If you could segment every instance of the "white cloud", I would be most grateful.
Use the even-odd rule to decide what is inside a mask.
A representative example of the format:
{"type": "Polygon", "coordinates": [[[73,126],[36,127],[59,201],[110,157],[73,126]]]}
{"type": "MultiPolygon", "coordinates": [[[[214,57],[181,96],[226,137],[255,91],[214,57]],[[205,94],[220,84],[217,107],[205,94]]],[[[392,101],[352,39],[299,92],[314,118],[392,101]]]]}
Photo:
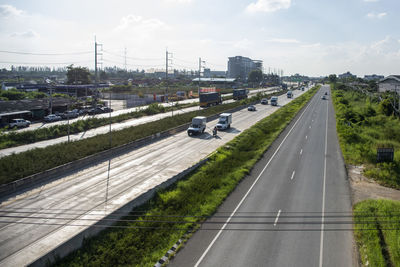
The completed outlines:
{"type": "Polygon", "coordinates": [[[10,37],[23,38],[29,39],[30,38],[38,38],[39,36],[39,34],[32,30],[27,30],[29,31],[21,32],[15,32],[11,34],[10,33],[10,37]]]}
{"type": "Polygon", "coordinates": [[[373,19],[381,19],[387,15],[387,13],[385,12],[378,13],[370,12],[372,13],[368,13],[367,16],[368,18],[373,19]]]}
{"type": "Polygon", "coordinates": [[[378,2],[380,0],[362,0],[365,2],[378,2]]]}
{"type": "Polygon", "coordinates": [[[272,39],[267,40],[267,42],[278,43],[294,44],[297,44],[301,42],[295,39],[286,39],[278,38],[274,38],[272,39]]]}
{"type": "Polygon", "coordinates": [[[274,12],[281,9],[288,9],[291,5],[291,0],[258,0],[256,1],[258,2],[249,4],[246,8],[246,12],[250,13],[263,12],[274,12]]]}
{"type": "Polygon", "coordinates": [[[0,5],[0,13],[1,17],[12,17],[19,16],[24,14],[24,11],[18,9],[13,6],[9,5],[0,5]]]}
{"type": "Polygon", "coordinates": [[[193,2],[193,0],[164,0],[164,2],[169,3],[185,4],[189,4],[193,2]]]}
{"type": "Polygon", "coordinates": [[[143,17],[130,14],[130,15],[121,18],[120,23],[114,30],[121,31],[134,28],[135,29],[140,28],[144,31],[153,31],[162,28],[167,28],[166,24],[160,20],[153,18],[148,19],[144,19],[143,17]]]}

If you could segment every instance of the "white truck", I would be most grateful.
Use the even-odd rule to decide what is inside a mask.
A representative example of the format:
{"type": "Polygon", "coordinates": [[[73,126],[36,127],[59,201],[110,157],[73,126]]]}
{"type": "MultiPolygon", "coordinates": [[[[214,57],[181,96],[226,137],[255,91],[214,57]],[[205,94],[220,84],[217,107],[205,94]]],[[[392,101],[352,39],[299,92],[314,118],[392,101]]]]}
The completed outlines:
{"type": "Polygon", "coordinates": [[[202,116],[197,116],[192,119],[192,122],[187,130],[188,135],[190,136],[202,133],[204,133],[204,132],[206,128],[206,117],[202,116]]]}
{"type": "Polygon", "coordinates": [[[20,119],[21,118],[17,119],[13,119],[9,124],[9,127],[12,128],[16,127],[19,128],[26,127],[30,127],[28,126],[32,123],[29,121],[24,119],[20,119]]]}
{"type": "Polygon", "coordinates": [[[220,114],[219,120],[216,126],[218,130],[222,130],[229,129],[232,122],[232,114],[230,113],[224,113],[220,114]]]}

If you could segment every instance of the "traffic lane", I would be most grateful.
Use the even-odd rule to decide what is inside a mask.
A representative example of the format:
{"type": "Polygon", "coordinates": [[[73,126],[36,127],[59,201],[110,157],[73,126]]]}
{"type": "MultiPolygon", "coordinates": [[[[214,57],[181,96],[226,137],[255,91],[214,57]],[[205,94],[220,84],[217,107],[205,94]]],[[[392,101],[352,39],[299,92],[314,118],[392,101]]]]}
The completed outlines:
{"type": "MultiPolygon", "coordinates": [[[[242,181],[224,202],[217,211],[216,215],[209,219],[212,222],[225,221],[240,200],[246,193],[248,189],[262,170],[282,140],[294,123],[293,121],[270,147],[261,159],[254,167],[251,175],[242,181]],[[218,216],[225,216],[225,219],[218,218],[218,216]]],[[[171,261],[170,265],[175,266],[193,266],[204,252],[218,232],[214,230],[197,231],[182,250],[171,261]]],[[[289,173],[291,172],[286,172],[286,180],[275,175],[268,178],[271,179],[277,179],[279,183],[268,182],[265,178],[266,187],[269,193],[265,193],[263,187],[257,185],[255,188],[258,188],[265,197],[272,200],[279,198],[274,196],[278,194],[277,188],[279,188],[278,184],[286,183],[290,180],[289,173]]],[[[242,240],[252,233],[244,232],[242,237],[234,238],[229,242],[228,246],[232,245],[234,247],[227,250],[237,247],[235,259],[239,260],[247,258],[243,252],[249,246],[243,245],[242,240]]],[[[252,208],[249,212],[245,211],[237,214],[245,216],[254,214],[251,212],[266,211],[260,215],[269,216],[269,222],[272,223],[278,211],[278,208],[271,209],[269,206],[261,205],[258,209],[252,208]]],[[[257,234],[265,238],[266,237],[277,234],[273,232],[257,232],[257,234]]],[[[219,263],[228,266],[236,262],[226,262],[227,257],[222,257],[224,260],[219,263]]],[[[214,228],[222,227],[223,223],[215,225],[213,223],[214,228]]],[[[303,124],[299,123],[297,127],[304,130],[303,124]]],[[[203,224],[202,229],[210,228],[207,224],[203,224]]],[[[219,245],[215,245],[210,249],[212,250],[216,247],[221,249],[219,245]]],[[[293,134],[294,138],[302,134],[293,134]]],[[[211,265],[218,264],[218,262],[212,262],[211,265]]],[[[285,194],[289,197],[294,194],[285,194]]],[[[265,254],[262,250],[256,251],[265,254]]],[[[314,99],[310,103],[311,108],[314,99]]],[[[282,163],[278,161],[278,165],[282,163]]],[[[226,231],[230,234],[229,230],[226,231]]],[[[256,201],[255,205],[258,205],[256,201]]]]}
{"type": "MultiPolygon", "coordinates": [[[[215,139],[206,134],[198,138],[187,139],[186,133],[181,133],[175,136],[163,140],[152,145],[124,155],[112,160],[108,192],[109,199],[107,203],[107,208],[109,212],[119,207],[128,201],[138,196],[140,192],[144,192],[195,163],[198,159],[204,157],[236,135],[230,131],[219,133],[221,139],[215,139]],[[205,146],[204,141],[208,139],[212,142],[212,146],[205,146]],[[168,154],[173,153],[175,157],[168,154]]],[[[97,166],[86,169],[49,184],[41,188],[17,197],[7,203],[3,203],[2,208],[6,207],[18,210],[22,209],[34,211],[55,210],[57,215],[64,215],[65,207],[77,211],[76,216],[65,220],[57,220],[62,224],[67,222],[71,219],[78,218],[72,222],[79,223],[82,216],[94,215],[92,211],[98,211],[99,208],[104,209],[105,202],[108,161],[97,166]]],[[[2,262],[14,262],[15,258],[22,253],[32,253],[32,250],[20,250],[28,246],[46,248],[51,249],[55,242],[60,242],[68,237],[59,234],[59,229],[70,234],[75,228],[81,231],[82,227],[72,226],[62,226],[56,225],[38,228],[31,224],[23,224],[27,222],[42,223],[43,219],[24,218],[1,228],[0,235],[5,242],[1,243],[2,258],[8,257],[2,262]],[[57,241],[51,242],[51,237],[57,236],[57,241]]],[[[270,108],[266,106],[261,106],[266,111],[254,113],[244,112],[234,113],[234,123],[237,133],[247,128],[251,125],[274,111],[276,107],[270,108]]],[[[46,218],[45,220],[53,222],[52,218],[46,218]]],[[[102,215],[96,215],[95,219],[101,218],[102,215]]]]}
{"type": "MultiPolygon", "coordinates": [[[[356,253],[356,246],[353,237],[353,232],[347,230],[353,227],[346,222],[352,222],[351,192],[343,158],[337,136],[336,127],[336,122],[334,110],[330,96],[330,91],[328,85],[324,88],[328,94],[328,100],[325,100],[329,106],[328,129],[327,165],[326,186],[326,204],[325,208],[327,216],[344,216],[340,218],[335,217],[336,220],[345,221],[347,224],[336,224],[332,225],[328,224],[324,226],[326,230],[338,229],[338,231],[326,231],[324,234],[324,252],[323,256],[324,262],[323,266],[357,266],[356,253]],[[333,251],[340,251],[342,254],[334,253],[330,253],[333,251]]],[[[326,221],[333,220],[328,217],[326,221]]]]}
{"type": "MultiPolygon", "coordinates": [[[[310,212],[316,212],[321,210],[321,201],[315,201],[322,198],[322,183],[321,178],[323,174],[324,135],[319,131],[315,131],[317,136],[310,136],[306,149],[314,148],[311,152],[304,155],[299,159],[306,161],[309,165],[305,168],[298,170],[298,174],[292,179],[293,167],[299,162],[298,153],[299,148],[292,139],[296,139],[299,135],[305,136],[308,130],[303,128],[303,132],[295,128],[260,179],[238,210],[239,213],[252,212],[258,212],[272,214],[275,210],[277,221],[276,227],[274,225],[275,221],[269,220],[268,224],[261,227],[252,223],[262,223],[265,219],[252,219],[246,224],[228,225],[227,230],[222,233],[199,266],[231,266],[260,265],[267,264],[267,266],[313,266],[317,264],[319,259],[319,242],[320,234],[315,231],[304,231],[304,229],[319,230],[319,225],[307,225],[305,219],[300,216],[293,221],[298,223],[280,225],[278,213],[290,214],[310,212]],[[276,231],[264,233],[262,230],[276,230],[295,230],[282,232],[276,231]],[[239,227],[245,231],[228,231],[239,227]],[[253,231],[256,229],[262,229],[261,231],[253,231]],[[277,254],[276,251],[285,251],[277,254]],[[238,258],[234,255],[242,255],[238,258]],[[309,257],[304,257],[305,253],[309,257]]],[[[231,220],[235,223],[241,222],[241,218],[231,220]]],[[[299,124],[304,124],[306,120],[305,116],[299,124]]],[[[312,114],[307,112],[306,117],[312,114]]]]}
{"type": "MultiPolygon", "coordinates": [[[[197,106],[182,109],[172,112],[162,113],[150,116],[146,116],[139,118],[132,119],[117,123],[112,124],[112,131],[120,130],[134,126],[142,124],[159,120],[168,117],[175,115],[189,112],[198,110],[201,108],[197,106]]],[[[16,154],[27,151],[31,149],[48,147],[46,146],[57,144],[64,142],[68,142],[68,136],[63,136],[63,137],[37,142],[34,143],[0,150],[0,158],[6,156],[10,155],[14,153],[16,154]]],[[[72,134],[69,137],[70,141],[77,141],[95,136],[100,134],[104,134],[109,132],[109,125],[106,125],[93,129],[83,132],[72,134]]],[[[228,100],[223,103],[229,103],[234,102],[234,100],[228,100]]],[[[284,102],[287,103],[287,101],[284,102]]]]}
{"type": "MultiPolygon", "coordinates": [[[[16,130],[16,132],[20,132],[34,130],[41,128],[45,128],[50,127],[57,125],[64,125],[68,124],[68,120],[63,120],[49,123],[38,122],[40,123],[32,123],[29,128],[24,128],[16,130]]],[[[141,110],[148,108],[149,105],[145,105],[143,106],[139,106],[111,112],[111,118],[117,116],[124,114],[141,110]]],[[[198,102],[198,98],[193,99],[187,99],[179,101],[175,101],[164,103],[157,103],[165,107],[169,107],[178,104],[189,104],[198,102]]],[[[70,119],[70,124],[79,120],[85,120],[89,118],[108,118],[110,115],[109,113],[103,113],[105,114],[87,115],[81,116],[77,118],[70,119]]],[[[278,87],[270,87],[272,88],[267,88],[252,90],[250,90],[249,95],[255,94],[259,92],[265,92],[270,91],[277,90],[278,87]]],[[[222,95],[222,97],[230,96],[233,94],[231,93],[222,95]]]]}

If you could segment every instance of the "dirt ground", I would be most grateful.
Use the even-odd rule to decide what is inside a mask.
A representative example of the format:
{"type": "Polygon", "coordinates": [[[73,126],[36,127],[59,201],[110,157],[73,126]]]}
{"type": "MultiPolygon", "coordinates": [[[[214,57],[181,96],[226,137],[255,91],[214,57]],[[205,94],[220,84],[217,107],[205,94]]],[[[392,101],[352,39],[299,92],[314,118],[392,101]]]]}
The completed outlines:
{"type": "Polygon", "coordinates": [[[363,166],[359,166],[347,165],[347,170],[352,192],[352,197],[353,205],[361,201],[368,199],[389,199],[396,200],[400,201],[400,190],[385,187],[378,184],[374,181],[362,175],[363,170],[363,166]]]}

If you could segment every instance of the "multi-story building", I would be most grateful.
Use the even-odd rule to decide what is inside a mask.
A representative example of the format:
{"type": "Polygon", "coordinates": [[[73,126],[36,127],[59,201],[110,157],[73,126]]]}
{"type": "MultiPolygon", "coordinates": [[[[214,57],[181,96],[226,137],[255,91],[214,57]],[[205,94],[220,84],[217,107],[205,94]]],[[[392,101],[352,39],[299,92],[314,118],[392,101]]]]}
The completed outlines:
{"type": "Polygon", "coordinates": [[[384,78],[384,76],[383,75],[379,75],[374,74],[370,75],[364,75],[364,79],[369,81],[374,80],[380,80],[384,78]]]}
{"type": "Polygon", "coordinates": [[[262,61],[260,60],[253,60],[249,58],[240,56],[236,56],[234,57],[229,57],[228,66],[228,77],[231,78],[239,79],[242,81],[246,81],[250,72],[255,69],[259,69],[262,70],[262,61]]]}

